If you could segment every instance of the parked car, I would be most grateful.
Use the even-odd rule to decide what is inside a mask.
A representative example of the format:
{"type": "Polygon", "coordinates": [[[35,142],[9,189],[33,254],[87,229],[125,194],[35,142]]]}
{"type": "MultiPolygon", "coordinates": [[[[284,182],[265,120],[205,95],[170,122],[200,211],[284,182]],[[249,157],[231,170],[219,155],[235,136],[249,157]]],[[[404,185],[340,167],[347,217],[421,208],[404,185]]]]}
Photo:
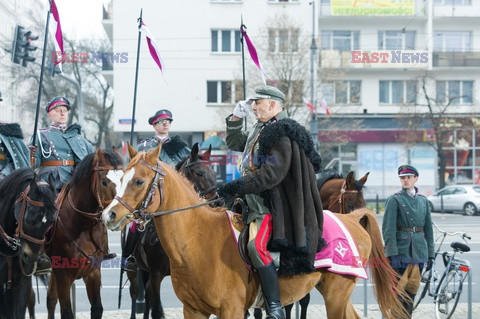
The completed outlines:
{"type": "Polygon", "coordinates": [[[480,212],[480,185],[454,185],[452,186],[448,186],[427,197],[431,211],[442,211],[442,200],[443,202],[443,211],[449,212],[458,211],[462,211],[464,215],[468,215],[470,216],[475,215],[480,212]]]}

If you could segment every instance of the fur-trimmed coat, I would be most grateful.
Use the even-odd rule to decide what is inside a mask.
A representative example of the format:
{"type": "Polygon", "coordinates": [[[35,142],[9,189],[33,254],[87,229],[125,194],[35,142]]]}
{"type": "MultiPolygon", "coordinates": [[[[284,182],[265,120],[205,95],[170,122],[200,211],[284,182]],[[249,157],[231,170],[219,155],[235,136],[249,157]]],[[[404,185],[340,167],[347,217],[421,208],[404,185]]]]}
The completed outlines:
{"type": "Polygon", "coordinates": [[[28,167],[30,165],[29,156],[29,151],[23,141],[23,133],[18,123],[12,123],[10,124],[0,124],[0,155],[4,155],[0,159],[0,174],[9,175],[13,170],[24,167],[28,167]]]}
{"type": "Polygon", "coordinates": [[[320,170],[321,162],[320,156],[314,149],[313,142],[310,135],[305,128],[292,119],[283,119],[266,126],[260,133],[258,155],[270,159],[258,164],[255,171],[224,185],[218,189],[220,193],[233,195],[258,194],[263,198],[266,206],[270,209],[273,219],[273,229],[272,238],[269,244],[269,251],[281,251],[281,265],[278,274],[285,275],[311,272],[315,269],[313,265],[315,254],[323,248],[325,243],[322,237],[323,221],[323,215],[321,199],[316,184],[316,172],[320,170]]]}

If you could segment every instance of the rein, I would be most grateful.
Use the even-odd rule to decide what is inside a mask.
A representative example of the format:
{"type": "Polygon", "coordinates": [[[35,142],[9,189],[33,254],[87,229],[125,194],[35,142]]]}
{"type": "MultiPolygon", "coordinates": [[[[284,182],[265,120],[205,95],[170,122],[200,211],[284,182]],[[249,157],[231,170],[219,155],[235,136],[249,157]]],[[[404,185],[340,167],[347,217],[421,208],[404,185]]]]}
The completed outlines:
{"type": "Polygon", "coordinates": [[[357,194],[359,190],[347,190],[346,187],[346,180],[344,180],[342,186],[340,190],[340,194],[335,198],[329,202],[328,210],[333,211],[333,207],[338,204],[340,206],[340,210],[339,213],[342,214],[346,214],[345,203],[344,193],[351,194],[357,194]]]}
{"type": "MultiPolygon", "coordinates": [[[[15,204],[21,203],[22,204],[18,220],[18,224],[13,237],[9,236],[0,225],[0,234],[3,239],[9,248],[16,252],[20,245],[20,239],[22,238],[30,242],[38,245],[42,245],[46,238],[39,239],[31,236],[25,233],[23,229],[23,221],[26,210],[27,202],[31,205],[38,207],[44,207],[44,202],[35,201],[29,198],[28,194],[30,190],[30,184],[28,184],[25,190],[21,192],[19,197],[15,202],[15,204]]],[[[40,182],[36,185],[41,185],[45,184],[44,182],[40,182]]]]}

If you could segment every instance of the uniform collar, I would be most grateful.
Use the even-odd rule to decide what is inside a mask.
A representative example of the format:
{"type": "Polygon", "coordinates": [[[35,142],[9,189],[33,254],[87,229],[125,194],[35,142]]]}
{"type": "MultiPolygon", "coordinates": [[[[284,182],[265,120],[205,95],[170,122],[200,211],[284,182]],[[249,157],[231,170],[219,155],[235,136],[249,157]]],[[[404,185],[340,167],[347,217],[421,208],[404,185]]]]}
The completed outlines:
{"type": "Polygon", "coordinates": [[[163,144],[168,143],[171,139],[168,135],[164,138],[159,137],[161,136],[155,136],[156,141],[160,143],[161,142],[163,144]]]}
{"type": "Polygon", "coordinates": [[[282,111],[277,114],[277,115],[273,117],[269,120],[266,122],[262,122],[258,121],[258,122],[260,126],[266,126],[279,121],[280,120],[287,118],[288,118],[287,112],[286,111],[282,111]]]}
{"type": "Polygon", "coordinates": [[[418,193],[418,188],[416,187],[414,187],[414,194],[411,194],[413,193],[405,188],[403,188],[403,190],[408,196],[412,197],[416,197],[416,196],[418,193]]]}
{"type": "Polygon", "coordinates": [[[60,131],[65,132],[67,128],[67,125],[65,124],[61,124],[53,123],[49,126],[52,128],[56,129],[60,131]]]}

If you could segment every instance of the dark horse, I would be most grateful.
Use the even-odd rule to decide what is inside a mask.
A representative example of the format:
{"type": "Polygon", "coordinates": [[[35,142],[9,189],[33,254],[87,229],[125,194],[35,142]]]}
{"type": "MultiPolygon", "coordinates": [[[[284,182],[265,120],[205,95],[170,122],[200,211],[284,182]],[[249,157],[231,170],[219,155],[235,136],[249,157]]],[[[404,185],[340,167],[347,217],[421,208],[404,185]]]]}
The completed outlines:
{"type": "Polygon", "coordinates": [[[70,294],[71,284],[77,279],[83,278],[91,306],[91,318],[101,318],[103,313],[100,294],[101,278],[101,263],[107,252],[106,236],[105,229],[101,219],[102,209],[112,201],[116,193],[115,186],[111,179],[120,178],[123,173],[123,160],[116,152],[98,149],[95,153],[87,155],[77,166],[71,181],[62,190],[57,201],[59,205],[59,213],[56,222],[49,233],[46,251],[52,260],[52,273],[50,277],[47,299],[48,318],[54,319],[56,300],[60,300],[61,318],[67,319],[73,319],[73,315],[70,294]]]}
{"type": "MultiPolygon", "coordinates": [[[[148,319],[150,311],[153,319],[164,318],[164,313],[160,296],[160,289],[161,283],[165,277],[170,275],[170,261],[159,240],[153,223],[148,223],[144,231],[139,233],[138,227],[131,238],[135,238],[135,246],[133,253],[143,278],[146,289],[144,314],[143,318],[148,319]]],[[[193,185],[200,196],[208,200],[216,196],[216,175],[214,170],[209,166],[209,159],[211,155],[211,146],[207,151],[200,155],[197,142],[192,148],[190,156],[186,157],[176,165],[176,170],[184,174],[193,185]]],[[[131,319],[135,318],[135,307],[138,294],[137,273],[128,271],[127,275],[130,282],[130,295],[132,300],[131,319]]],[[[129,241],[126,245],[131,244],[129,241]]]]}
{"type": "Polygon", "coordinates": [[[24,318],[28,301],[32,290],[31,276],[35,270],[40,248],[44,240],[46,231],[54,221],[56,212],[55,199],[55,190],[50,184],[38,180],[33,170],[29,168],[23,168],[13,172],[0,182],[0,318],[24,318]]]}

